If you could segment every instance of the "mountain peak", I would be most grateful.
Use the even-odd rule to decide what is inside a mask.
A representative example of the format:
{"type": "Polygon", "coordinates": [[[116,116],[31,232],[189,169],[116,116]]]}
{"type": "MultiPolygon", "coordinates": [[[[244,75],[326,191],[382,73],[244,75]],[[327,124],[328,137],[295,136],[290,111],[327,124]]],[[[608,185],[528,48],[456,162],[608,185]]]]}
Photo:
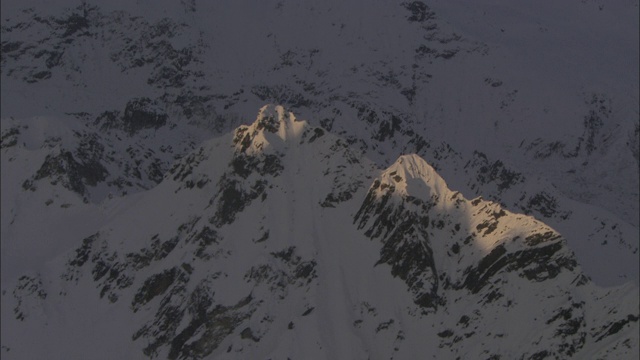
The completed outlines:
{"type": "Polygon", "coordinates": [[[264,128],[267,132],[276,133],[280,129],[281,125],[292,119],[292,120],[296,120],[292,113],[285,110],[283,106],[277,105],[269,104],[260,108],[257,118],[253,125],[260,129],[264,128]]]}
{"type": "Polygon", "coordinates": [[[241,126],[236,129],[233,144],[241,151],[248,151],[250,152],[263,151],[269,148],[279,149],[283,147],[288,147],[287,143],[295,144],[300,137],[307,125],[306,121],[298,121],[293,113],[288,111],[283,106],[270,104],[264,106],[260,109],[257,117],[253,124],[246,126],[241,126]]]}
{"type": "Polygon", "coordinates": [[[429,165],[426,161],[416,154],[409,154],[401,156],[388,168],[381,174],[380,179],[381,183],[391,185],[402,194],[410,195],[416,197],[423,198],[427,198],[437,194],[444,194],[450,192],[446,183],[437,173],[433,167],[429,165]]]}

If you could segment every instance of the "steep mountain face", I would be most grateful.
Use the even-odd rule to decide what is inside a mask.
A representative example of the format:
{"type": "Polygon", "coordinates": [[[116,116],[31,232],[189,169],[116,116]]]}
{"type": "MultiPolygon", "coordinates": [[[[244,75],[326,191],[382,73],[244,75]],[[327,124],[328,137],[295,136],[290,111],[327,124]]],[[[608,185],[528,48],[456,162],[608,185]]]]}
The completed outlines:
{"type": "MultiPolygon", "coordinates": [[[[123,206],[93,232],[58,257],[3,284],[2,314],[3,358],[58,356],[192,359],[205,358],[413,358],[417,354],[442,358],[631,358],[638,353],[638,290],[634,285],[605,289],[596,286],[584,275],[562,236],[534,218],[505,210],[501,205],[478,198],[468,201],[461,193],[452,191],[434,169],[417,155],[402,156],[384,171],[341,138],[299,120],[281,107],[265,106],[253,124],[240,127],[228,135],[207,141],[175,163],[159,184],[123,206]]],[[[107,205],[99,211],[107,214],[115,205],[107,205]]]]}

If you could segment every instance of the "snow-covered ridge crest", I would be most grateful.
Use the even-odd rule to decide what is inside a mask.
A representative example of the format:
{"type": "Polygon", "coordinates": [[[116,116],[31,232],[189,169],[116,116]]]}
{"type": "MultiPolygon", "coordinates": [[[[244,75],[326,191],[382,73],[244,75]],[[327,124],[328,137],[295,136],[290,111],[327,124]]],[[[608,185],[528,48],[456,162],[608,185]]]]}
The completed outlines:
{"type": "Polygon", "coordinates": [[[286,110],[282,105],[270,105],[262,106],[259,112],[257,118],[254,123],[248,126],[241,126],[235,130],[233,143],[237,150],[251,154],[258,152],[262,152],[270,148],[275,151],[284,150],[288,145],[297,143],[307,126],[307,121],[298,121],[293,113],[286,110]]]}
{"type": "Polygon", "coordinates": [[[401,155],[397,161],[382,173],[379,180],[384,184],[393,185],[397,193],[414,196],[425,199],[435,195],[445,195],[450,192],[446,183],[426,161],[416,154],[401,155]]]}

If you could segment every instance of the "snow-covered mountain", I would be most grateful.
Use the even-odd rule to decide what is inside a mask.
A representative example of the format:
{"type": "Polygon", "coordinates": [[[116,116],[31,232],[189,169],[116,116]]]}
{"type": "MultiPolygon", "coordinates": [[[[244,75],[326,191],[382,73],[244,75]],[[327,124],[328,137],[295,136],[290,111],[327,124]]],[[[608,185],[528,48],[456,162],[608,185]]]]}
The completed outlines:
{"type": "Polygon", "coordinates": [[[612,359],[637,354],[639,212],[638,1],[540,3],[479,1],[471,5],[452,2],[329,1],[318,3],[279,1],[240,2],[56,1],[2,2],[1,44],[2,258],[2,318],[2,336],[3,356],[32,357],[34,333],[51,352],[84,356],[97,349],[113,356],[202,357],[251,357],[255,353],[283,357],[406,357],[418,353],[442,356],[548,358],[582,357],[600,352],[612,359]],[[288,111],[265,103],[281,104],[308,122],[296,121],[288,111]],[[70,339],[82,339],[88,345],[69,350],[70,339]],[[479,329],[461,332],[462,317],[479,329]]]}
{"type": "Polygon", "coordinates": [[[595,286],[582,272],[561,234],[529,216],[512,213],[495,203],[480,199],[466,200],[460,192],[451,191],[435,170],[417,155],[404,155],[384,171],[337,136],[298,120],[281,107],[266,106],[252,125],[239,127],[231,134],[205,142],[175,164],[159,185],[122,205],[119,199],[104,200],[101,211],[106,215],[119,206],[118,213],[72,249],[17,279],[3,297],[3,355],[29,359],[47,354],[75,357],[242,358],[412,358],[418,354],[440,358],[549,358],[586,357],[630,358],[638,354],[638,289],[633,285],[606,289],[595,286]]]}

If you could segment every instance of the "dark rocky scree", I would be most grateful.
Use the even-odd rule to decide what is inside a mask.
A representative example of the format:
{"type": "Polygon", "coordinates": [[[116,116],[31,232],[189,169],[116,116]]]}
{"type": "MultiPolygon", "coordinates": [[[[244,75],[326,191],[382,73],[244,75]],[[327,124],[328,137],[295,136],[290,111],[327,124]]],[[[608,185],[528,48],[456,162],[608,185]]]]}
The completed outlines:
{"type": "Polygon", "coordinates": [[[134,341],[144,337],[149,343],[144,349],[145,355],[156,357],[161,348],[168,349],[168,359],[187,358],[200,358],[209,354],[219,346],[221,342],[250,317],[257,306],[253,299],[250,295],[240,300],[234,305],[228,306],[217,304],[214,299],[215,294],[213,282],[220,274],[211,274],[197,284],[192,292],[187,291],[189,278],[184,269],[173,268],[155,276],[152,280],[148,280],[144,283],[149,286],[147,294],[162,296],[158,310],[153,319],[133,334],[134,341]],[[178,332],[178,327],[185,317],[189,324],[182,330],[178,332]]]}

